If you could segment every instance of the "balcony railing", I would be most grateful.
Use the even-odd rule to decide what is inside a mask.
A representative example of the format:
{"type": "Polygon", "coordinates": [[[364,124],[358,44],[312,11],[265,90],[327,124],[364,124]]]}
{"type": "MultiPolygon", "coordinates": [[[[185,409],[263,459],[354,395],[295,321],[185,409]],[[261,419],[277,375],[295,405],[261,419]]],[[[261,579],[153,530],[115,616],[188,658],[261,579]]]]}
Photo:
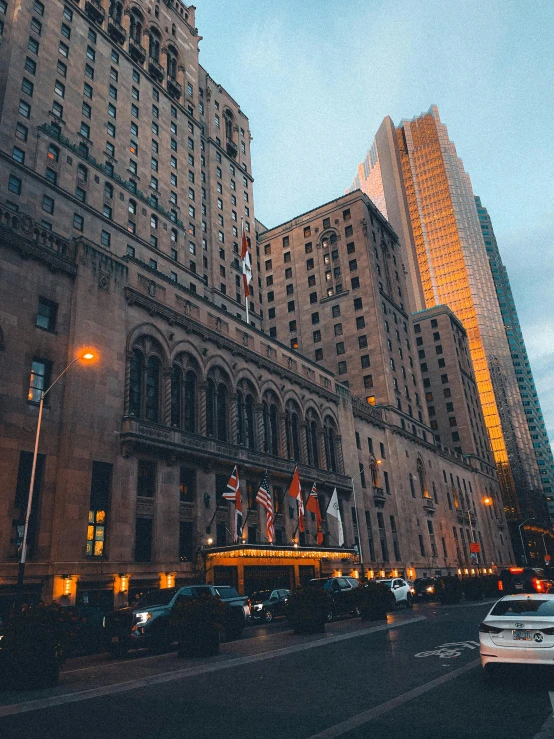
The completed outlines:
{"type": "Polygon", "coordinates": [[[117,21],[110,17],[108,20],[108,32],[111,38],[117,43],[123,44],[126,39],[126,32],[122,25],[117,21]]]}
{"type": "Polygon", "coordinates": [[[149,57],[148,64],[149,74],[153,77],[159,82],[163,81],[164,75],[165,74],[163,66],[157,60],[152,57],[149,57]]]}
{"type": "Polygon", "coordinates": [[[129,40],[129,54],[134,60],[140,64],[143,64],[146,58],[146,51],[144,47],[137,41],[131,37],[129,40]]]}
{"type": "Polygon", "coordinates": [[[227,153],[230,157],[236,158],[238,154],[238,150],[236,145],[235,143],[231,141],[227,141],[226,147],[227,153]]]}
{"type": "Polygon", "coordinates": [[[102,6],[99,0],[86,0],[85,7],[85,11],[88,16],[95,22],[101,25],[103,23],[105,16],[105,11],[102,6]]]}
{"type": "Polygon", "coordinates": [[[425,497],[424,500],[423,505],[426,512],[430,513],[434,513],[435,511],[435,505],[434,500],[430,497],[426,498],[425,497]]]}
{"type": "Polygon", "coordinates": [[[182,97],[182,86],[174,78],[168,77],[167,82],[167,87],[169,94],[173,97],[178,100],[182,97]]]}
{"type": "Polygon", "coordinates": [[[386,501],[386,495],[384,489],[381,487],[377,487],[373,486],[373,496],[375,504],[380,507],[383,507],[386,501]]]}

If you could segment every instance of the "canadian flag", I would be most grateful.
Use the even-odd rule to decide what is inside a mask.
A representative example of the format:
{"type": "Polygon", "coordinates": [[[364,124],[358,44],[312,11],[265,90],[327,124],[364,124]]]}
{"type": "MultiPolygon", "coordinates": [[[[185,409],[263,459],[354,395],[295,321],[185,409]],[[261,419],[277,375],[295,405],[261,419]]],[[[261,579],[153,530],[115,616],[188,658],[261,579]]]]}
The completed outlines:
{"type": "Polygon", "coordinates": [[[250,289],[249,285],[252,280],[252,272],[250,254],[248,246],[249,246],[249,241],[244,228],[244,224],[243,222],[242,233],[241,253],[243,280],[243,286],[245,297],[249,297],[250,293],[250,289]]]}
{"type": "Polygon", "coordinates": [[[316,519],[317,543],[319,546],[323,543],[322,520],[317,492],[316,483],[314,482],[311,492],[306,504],[306,509],[314,514],[316,519]]]}

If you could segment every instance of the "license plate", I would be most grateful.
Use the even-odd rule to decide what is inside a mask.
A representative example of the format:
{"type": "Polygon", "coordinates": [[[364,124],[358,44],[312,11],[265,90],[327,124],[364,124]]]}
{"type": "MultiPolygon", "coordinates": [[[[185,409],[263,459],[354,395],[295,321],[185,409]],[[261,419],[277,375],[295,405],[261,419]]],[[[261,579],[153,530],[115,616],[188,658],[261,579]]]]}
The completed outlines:
{"type": "Polygon", "coordinates": [[[117,636],[113,636],[111,639],[111,643],[115,645],[119,643],[119,637],[117,636]]]}
{"type": "Polygon", "coordinates": [[[530,641],[531,639],[531,632],[529,631],[517,630],[513,630],[513,640],[521,640],[530,641]]]}
{"type": "Polygon", "coordinates": [[[521,583],[516,583],[515,588],[517,590],[523,590],[523,584],[521,583]]]}

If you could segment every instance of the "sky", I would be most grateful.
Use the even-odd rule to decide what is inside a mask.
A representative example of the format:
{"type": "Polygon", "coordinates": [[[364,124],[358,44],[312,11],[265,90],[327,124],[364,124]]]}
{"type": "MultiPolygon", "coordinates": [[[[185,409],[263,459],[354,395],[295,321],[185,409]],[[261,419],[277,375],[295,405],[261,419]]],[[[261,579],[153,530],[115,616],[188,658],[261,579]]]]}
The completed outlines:
{"type": "Polygon", "coordinates": [[[256,218],[270,228],[345,193],[383,118],[389,114],[396,124],[420,114],[435,103],[483,205],[488,209],[510,279],[550,438],[554,440],[554,171],[550,124],[554,117],[554,42],[554,2],[549,0],[324,0],[196,0],[201,62],[213,78],[230,92],[250,120],[256,218]]]}

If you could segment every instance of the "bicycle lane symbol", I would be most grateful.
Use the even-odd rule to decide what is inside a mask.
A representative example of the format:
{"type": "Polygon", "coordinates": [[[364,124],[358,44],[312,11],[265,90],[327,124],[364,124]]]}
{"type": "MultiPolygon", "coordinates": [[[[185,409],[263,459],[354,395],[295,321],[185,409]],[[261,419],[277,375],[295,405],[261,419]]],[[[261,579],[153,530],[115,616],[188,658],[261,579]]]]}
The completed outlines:
{"type": "Polygon", "coordinates": [[[414,655],[417,658],[422,658],[436,656],[440,659],[454,659],[459,657],[464,650],[475,650],[479,645],[479,643],[474,641],[466,641],[464,642],[455,642],[439,645],[433,650],[421,652],[414,655]]]}

